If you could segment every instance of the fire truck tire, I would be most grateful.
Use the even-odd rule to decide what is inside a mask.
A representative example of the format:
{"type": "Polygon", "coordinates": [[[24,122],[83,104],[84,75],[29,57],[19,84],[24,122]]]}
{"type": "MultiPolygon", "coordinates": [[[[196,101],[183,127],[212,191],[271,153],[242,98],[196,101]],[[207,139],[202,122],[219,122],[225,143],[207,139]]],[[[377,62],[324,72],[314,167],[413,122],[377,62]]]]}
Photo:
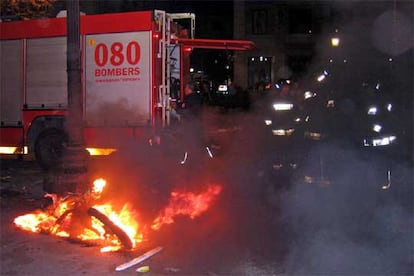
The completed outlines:
{"type": "Polygon", "coordinates": [[[132,249],[133,245],[131,240],[127,234],[119,227],[112,222],[108,217],[96,209],[94,208],[89,208],[87,212],[88,212],[89,215],[94,217],[104,224],[104,226],[114,234],[122,244],[123,245],[125,249],[132,249]]]}
{"type": "Polygon", "coordinates": [[[36,160],[41,167],[46,170],[56,169],[60,165],[62,161],[62,157],[64,153],[65,145],[67,138],[63,131],[57,130],[48,130],[41,133],[38,137],[35,144],[35,156],[36,160]]]}

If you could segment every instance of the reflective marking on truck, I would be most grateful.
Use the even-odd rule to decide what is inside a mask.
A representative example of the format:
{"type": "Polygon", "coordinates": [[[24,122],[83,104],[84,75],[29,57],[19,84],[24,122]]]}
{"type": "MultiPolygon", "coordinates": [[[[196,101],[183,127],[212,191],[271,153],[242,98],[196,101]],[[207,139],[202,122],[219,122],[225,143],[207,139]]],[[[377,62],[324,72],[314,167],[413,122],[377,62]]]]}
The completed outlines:
{"type": "Polygon", "coordinates": [[[28,154],[28,147],[26,146],[22,148],[23,147],[11,147],[3,146],[5,147],[0,147],[0,154],[28,154]]]}
{"type": "Polygon", "coordinates": [[[106,156],[111,154],[116,151],[118,150],[114,148],[86,148],[90,155],[95,156],[106,156]]]}
{"type": "MultiPolygon", "coordinates": [[[[114,148],[93,148],[89,147],[85,149],[89,152],[90,156],[106,156],[111,154],[118,150],[114,148]]],[[[0,154],[28,154],[28,147],[26,146],[22,148],[23,147],[12,147],[2,146],[4,147],[0,147],[0,154]]]]}

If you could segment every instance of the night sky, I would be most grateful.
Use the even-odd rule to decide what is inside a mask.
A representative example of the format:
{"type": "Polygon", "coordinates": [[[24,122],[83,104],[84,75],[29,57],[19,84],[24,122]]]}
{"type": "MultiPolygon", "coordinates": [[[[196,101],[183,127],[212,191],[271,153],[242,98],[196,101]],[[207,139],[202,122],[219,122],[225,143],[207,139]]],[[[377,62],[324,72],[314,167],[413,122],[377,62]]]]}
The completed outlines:
{"type": "Polygon", "coordinates": [[[148,10],[152,10],[156,9],[163,10],[170,13],[194,13],[196,16],[196,37],[203,38],[222,38],[231,39],[233,35],[233,1],[189,1],[185,0],[139,1],[125,0],[111,1],[93,0],[83,1],[81,0],[81,10],[88,14],[92,14],[148,10]]]}

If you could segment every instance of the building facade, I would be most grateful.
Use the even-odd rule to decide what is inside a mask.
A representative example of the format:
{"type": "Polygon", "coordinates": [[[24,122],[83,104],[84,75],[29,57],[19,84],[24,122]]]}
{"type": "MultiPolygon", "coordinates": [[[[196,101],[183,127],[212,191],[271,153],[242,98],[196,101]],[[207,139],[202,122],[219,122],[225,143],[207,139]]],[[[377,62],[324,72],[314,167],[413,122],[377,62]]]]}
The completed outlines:
{"type": "Polygon", "coordinates": [[[257,49],[246,53],[236,53],[234,60],[234,82],[251,89],[259,90],[281,79],[300,77],[313,57],[316,37],[321,31],[322,25],[322,19],[326,20],[332,17],[332,10],[324,2],[304,1],[244,1],[234,0],[234,39],[243,39],[255,41],[257,49]]]}

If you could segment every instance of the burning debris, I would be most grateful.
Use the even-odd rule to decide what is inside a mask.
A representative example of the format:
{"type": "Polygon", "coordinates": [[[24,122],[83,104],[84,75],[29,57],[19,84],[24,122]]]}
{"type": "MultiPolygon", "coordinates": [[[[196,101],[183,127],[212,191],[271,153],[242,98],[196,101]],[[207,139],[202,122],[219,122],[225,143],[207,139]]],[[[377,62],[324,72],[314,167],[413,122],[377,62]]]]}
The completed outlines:
{"type": "MultiPolygon", "coordinates": [[[[102,203],[102,194],[107,184],[105,180],[101,178],[94,181],[91,191],[82,195],[70,194],[64,197],[60,197],[54,194],[48,194],[44,196],[52,198],[53,204],[44,210],[38,210],[34,212],[14,218],[14,224],[24,230],[37,233],[45,233],[67,238],[73,240],[102,246],[101,252],[112,252],[122,249],[131,250],[137,248],[137,245],[143,241],[149,228],[140,224],[138,220],[138,214],[127,202],[120,209],[108,202],[102,203]]],[[[183,193],[175,191],[171,192],[171,197],[168,206],[154,219],[150,228],[157,231],[165,224],[174,223],[174,217],[180,215],[186,215],[193,219],[207,210],[215,198],[220,194],[222,187],[218,185],[212,185],[204,192],[197,194],[189,192],[183,193]]]]}

